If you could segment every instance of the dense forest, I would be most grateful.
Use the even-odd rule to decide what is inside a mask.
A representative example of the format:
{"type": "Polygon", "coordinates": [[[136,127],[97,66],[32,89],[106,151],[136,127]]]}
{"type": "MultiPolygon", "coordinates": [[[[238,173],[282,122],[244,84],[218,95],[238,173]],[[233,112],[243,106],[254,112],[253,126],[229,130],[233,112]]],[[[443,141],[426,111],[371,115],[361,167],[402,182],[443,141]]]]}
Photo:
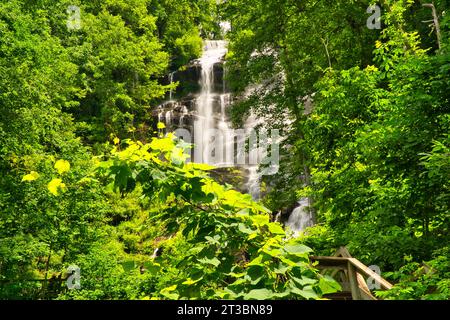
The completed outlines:
{"type": "MultiPolygon", "coordinates": [[[[448,300],[450,296],[450,4],[448,0],[351,1],[269,0],[2,0],[0,4],[0,299],[91,300],[264,299],[323,299],[344,290],[342,282],[320,269],[312,257],[328,257],[343,247],[365,265],[378,267],[382,277],[394,286],[388,290],[373,290],[376,299],[448,300]],[[283,138],[279,146],[279,165],[275,173],[259,176],[260,197],[255,198],[243,181],[249,178],[245,168],[220,168],[207,161],[189,161],[193,144],[178,137],[171,111],[166,113],[167,100],[197,99],[191,116],[184,112],[176,124],[183,127],[185,119],[203,116],[198,104],[209,107],[215,81],[221,83],[220,90],[231,92],[226,114],[230,128],[241,128],[257,117],[256,131],[278,130],[283,138]],[[307,199],[311,225],[294,233],[287,221],[301,199],[307,199]],[[212,79],[204,71],[211,53],[225,43],[227,49],[221,64],[211,64],[212,79]]],[[[210,122],[192,119],[199,128],[210,122]]],[[[259,171],[264,172],[268,161],[261,161],[259,171]]]]}

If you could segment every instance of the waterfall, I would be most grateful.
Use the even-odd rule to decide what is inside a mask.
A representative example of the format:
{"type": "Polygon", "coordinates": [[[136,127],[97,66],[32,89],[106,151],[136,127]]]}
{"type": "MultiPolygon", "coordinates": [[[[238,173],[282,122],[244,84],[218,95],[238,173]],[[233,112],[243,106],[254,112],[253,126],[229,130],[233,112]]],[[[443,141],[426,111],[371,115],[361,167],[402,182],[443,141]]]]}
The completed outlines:
{"type": "MultiPolygon", "coordinates": [[[[157,114],[158,119],[158,123],[162,123],[163,121],[163,113],[164,111],[162,107],[160,105],[158,108],[158,116],[157,114]]],[[[158,134],[161,134],[162,132],[162,130],[160,129],[158,129],[158,134]]]]}
{"type": "Polygon", "coordinates": [[[181,108],[180,116],[179,121],[179,126],[182,127],[184,126],[184,122],[185,118],[189,113],[189,111],[187,107],[183,105],[181,108]]]}
{"type": "Polygon", "coordinates": [[[158,254],[160,250],[160,248],[156,248],[153,253],[151,257],[149,258],[154,259],[156,259],[158,256],[158,254]]]}
{"type": "MultiPolygon", "coordinates": [[[[172,85],[174,81],[174,78],[175,72],[171,72],[169,75],[169,79],[170,85],[172,85]]],[[[169,101],[173,101],[173,89],[170,89],[169,97],[169,101]]]]}
{"type": "Polygon", "coordinates": [[[197,116],[194,125],[195,162],[201,162],[216,165],[215,159],[223,155],[223,150],[215,149],[211,148],[213,144],[219,145],[224,141],[214,141],[214,129],[219,129],[215,123],[214,106],[214,102],[221,97],[215,91],[215,86],[214,65],[221,63],[227,52],[227,41],[218,41],[206,40],[203,56],[197,61],[201,67],[201,72],[200,83],[201,91],[196,103],[196,108],[197,116]]]}
{"type": "Polygon", "coordinates": [[[310,209],[310,202],[309,198],[303,198],[298,202],[299,206],[294,209],[285,225],[290,228],[290,230],[294,232],[294,236],[298,236],[301,232],[305,230],[305,229],[314,225],[313,214],[310,209]]]}
{"type": "Polygon", "coordinates": [[[219,22],[221,23],[219,24],[222,32],[224,34],[228,33],[231,29],[231,25],[230,22],[224,21],[223,22],[219,22]]]}
{"type": "Polygon", "coordinates": [[[282,221],[281,222],[282,215],[282,211],[279,211],[276,215],[274,219],[275,222],[281,223],[282,221]]]}
{"type": "MultiPolygon", "coordinates": [[[[255,146],[248,146],[253,148],[252,149],[249,154],[248,164],[246,167],[249,173],[248,172],[246,187],[250,194],[254,200],[259,200],[261,197],[261,182],[262,176],[260,172],[258,172],[259,168],[259,164],[264,156],[261,150],[255,146]]],[[[246,132],[256,127],[262,123],[262,119],[258,119],[258,117],[252,112],[245,122],[245,128],[246,132]]],[[[246,136],[245,138],[247,139],[250,137],[246,136]]]]}
{"type": "MultiPolygon", "coordinates": [[[[230,102],[230,96],[232,96],[228,93],[223,93],[225,94],[220,95],[221,116],[221,122],[226,123],[227,123],[226,118],[226,109],[230,102]]],[[[225,90],[226,87],[225,84],[223,86],[225,92],[226,88],[225,90]]]]}
{"type": "MultiPolygon", "coordinates": [[[[209,164],[219,168],[236,167],[243,169],[246,180],[245,184],[240,186],[256,200],[260,199],[260,187],[262,174],[258,171],[259,163],[262,159],[260,150],[251,150],[249,155],[245,154],[246,150],[246,144],[250,136],[250,131],[260,124],[262,120],[252,115],[247,121],[242,129],[233,130],[227,117],[227,109],[232,101],[232,95],[228,90],[225,77],[224,58],[227,53],[227,41],[219,40],[205,40],[202,56],[196,61],[195,68],[199,67],[200,75],[198,82],[200,89],[199,95],[190,95],[194,98],[192,108],[186,104],[186,99],[177,102],[173,101],[175,89],[170,91],[169,99],[158,110],[158,122],[164,120],[169,130],[180,128],[186,129],[193,135],[189,137],[189,143],[193,143],[193,156],[190,161],[209,164]],[[219,75],[223,70],[223,76],[219,75]]],[[[169,73],[170,84],[174,82],[175,73],[169,73]]],[[[178,74],[180,79],[186,78],[182,71],[178,74]]]]}
{"type": "Polygon", "coordinates": [[[172,122],[172,111],[168,110],[170,111],[167,111],[165,116],[166,124],[167,126],[171,126],[172,122]]]}
{"type": "Polygon", "coordinates": [[[247,188],[249,193],[252,197],[255,200],[259,200],[261,195],[260,196],[261,190],[260,186],[261,184],[261,176],[259,172],[258,173],[259,166],[255,165],[257,166],[250,166],[248,169],[249,172],[247,180],[246,187],[247,188]]]}

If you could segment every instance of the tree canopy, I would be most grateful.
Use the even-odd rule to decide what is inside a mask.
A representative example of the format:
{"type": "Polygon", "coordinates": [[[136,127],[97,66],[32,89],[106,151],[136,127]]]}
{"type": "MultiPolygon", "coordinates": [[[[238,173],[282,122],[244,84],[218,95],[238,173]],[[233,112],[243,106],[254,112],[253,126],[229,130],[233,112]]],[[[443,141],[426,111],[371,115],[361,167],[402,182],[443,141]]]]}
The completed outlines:
{"type": "Polygon", "coordinates": [[[343,1],[251,0],[9,0],[0,4],[0,299],[319,299],[342,289],[338,282],[320,272],[310,259],[310,255],[331,255],[342,245],[365,264],[380,266],[383,276],[395,284],[392,290],[376,293],[382,299],[448,299],[450,295],[450,214],[450,24],[448,0],[433,1],[438,26],[428,1],[385,0],[378,4],[381,14],[381,28],[368,28],[374,2],[367,0],[343,1]],[[263,128],[283,130],[280,172],[263,179],[264,196],[259,202],[238,191],[238,186],[217,182],[215,167],[188,162],[187,152],[191,146],[176,138],[153,114],[178,83],[168,81],[168,74],[185,71],[203,52],[204,39],[227,39],[229,49],[225,59],[226,81],[232,91],[233,101],[229,116],[234,126],[239,128],[251,114],[261,118],[263,128]],[[307,196],[318,224],[295,236],[274,217],[307,196]],[[80,290],[68,290],[64,281],[69,266],[78,266],[84,275],[80,290]],[[232,29],[225,33],[221,25],[226,20],[232,29]]]}

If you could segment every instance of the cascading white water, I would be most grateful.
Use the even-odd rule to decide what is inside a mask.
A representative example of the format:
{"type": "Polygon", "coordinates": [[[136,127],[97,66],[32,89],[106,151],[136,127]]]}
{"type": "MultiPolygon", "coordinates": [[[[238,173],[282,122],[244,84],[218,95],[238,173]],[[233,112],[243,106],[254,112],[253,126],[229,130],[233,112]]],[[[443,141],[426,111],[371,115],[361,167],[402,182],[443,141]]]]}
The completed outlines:
{"type": "MultiPolygon", "coordinates": [[[[250,146],[252,150],[250,151],[248,164],[246,168],[248,172],[246,187],[250,194],[254,200],[259,200],[261,197],[261,184],[262,174],[258,171],[260,162],[264,156],[263,151],[255,146],[250,146]]],[[[256,127],[261,124],[262,120],[257,118],[252,112],[251,114],[247,119],[245,123],[245,130],[248,131],[256,127]]]]}
{"type": "MultiPolygon", "coordinates": [[[[221,122],[228,124],[226,120],[226,109],[229,104],[231,95],[229,93],[225,93],[221,95],[220,96],[221,115],[221,122]]],[[[225,83],[223,86],[225,92],[225,83]]]]}
{"type": "MultiPolygon", "coordinates": [[[[169,81],[171,85],[173,84],[174,80],[174,78],[175,72],[173,72],[169,74],[169,81]]],[[[173,101],[173,89],[171,89],[169,95],[169,100],[172,101],[173,101]]]]}
{"type": "MultiPolygon", "coordinates": [[[[231,94],[227,93],[220,94],[220,112],[218,128],[223,136],[224,153],[223,158],[221,163],[215,164],[219,167],[231,167],[235,166],[234,160],[235,152],[235,138],[228,121],[226,117],[226,111],[231,102],[231,94]]],[[[223,86],[224,93],[226,90],[225,83],[223,86]]]]}
{"type": "MultiPolygon", "coordinates": [[[[164,112],[163,108],[161,106],[159,107],[158,108],[158,123],[162,123],[163,122],[164,112]]],[[[159,129],[158,127],[158,134],[161,134],[162,133],[162,129],[159,129]]]]}
{"type": "Polygon", "coordinates": [[[185,118],[189,113],[189,111],[187,107],[186,106],[182,106],[180,114],[181,114],[179,120],[179,126],[182,127],[184,126],[184,122],[185,118]]]}
{"type": "Polygon", "coordinates": [[[285,225],[290,228],[290,230],[294,232],[294,236],[298,236],[301,232],[305,230],[305,229],[314,225],[313,213],[310,209],[310,200],[307,198],[303,198],[298,202],[299,206],[294,209],[285,225]]]}
{"type": "MultiPolygon", "coordinates": [[[[258,170],[261,157],[259,149],[252,151],[249,156],[242,154],[245,150],[245,144],[249,137],[248,131],[256,126],[260,120],[253,116],[248,119],[244,128],[245,133],[235,136],[236,132],[232,130],[226,116],[226,111],[231,102],[231,94],[227,92],[227,88],[225,76],[221,79],[222,83],[218,82],[217,72],[221,69],[214,66],[222,64],[227,51],[227,41],[220,41],[206,40],[202,57],[196,61],[201,69],[199,82],[201,91],[195,101],[195,108],[193,125],[194,129],[193,137],[194,151],[193,161],[199,163],[205,163],[220,167],[240,167],[247,170],[245,188],[252,197],[256,200],[260,198],[260,189],[261,175],[258,170]],[[236,145],[239,149],[235,150],[235,138],[237,138],[236,145]]],[[[167,107],[160,109],[158,113],[159,122],[164,119],[168,127],[176,126],[185,127],[185,118],[192,114],[187,107],[173,101],[173,94],[171,90],[169,100],[166,104],[173,111],[166,111],[167,107]],[[179,117],[175,123],[174,118],[179,117]]],[[[169,78],[171,84],[174,80],[174,73],[170,73],[169,78]]]]}
{"type": "Polygon", "coordinates": [[[224,34],[228,33],[231,29],[231,25],[230,22],[224,21],[223,22],[219,22],[221,23],[219,24],[222,32],[224,34]]]}
{"type": "Polygon", "coordinates": [[[172,122],[172,110],[171,112],[170,110],[166,112],[165,116],[166,124],[167,126],[171,126],[172,122]]]}
{"type": "MultiPolygon", "coordinates": [[[[215,122],[214,107],[214,101],[220,98],[220,94],[214,92],[214,66],[222,61],[227,52],[227,41],[217,41],[207,40],[205,43],[204,53],[198,62],[201,67],[201,75],[200,80],[201,92],[196,102],[197,112],[197,116],[194,125],[194,136],[195,152],[194,161],[199,162],[217,165],[213,160],[215,158],[210,147],[212,142],[214,132],[213,129],[219,128],[215,122]]],[[[215,153],[220,150],[214,150],[215,153]]]]}
{"type": "Polygon", "coordinates": [[[246,185],[247,190],[248,188],[248,193],[251,195],[254,200],[259,200],[261,196],[261,174],[258,172],[259,166],[249,166],[248,171],[249,171],[247,184],[246,185]]]}
{"type": "Polygon", "coordinates": [[[156,248],[153,253],[150,257],[152,259],[156,259],[158,256],[158,254],[160,250],[160,248],[156,248]]]}

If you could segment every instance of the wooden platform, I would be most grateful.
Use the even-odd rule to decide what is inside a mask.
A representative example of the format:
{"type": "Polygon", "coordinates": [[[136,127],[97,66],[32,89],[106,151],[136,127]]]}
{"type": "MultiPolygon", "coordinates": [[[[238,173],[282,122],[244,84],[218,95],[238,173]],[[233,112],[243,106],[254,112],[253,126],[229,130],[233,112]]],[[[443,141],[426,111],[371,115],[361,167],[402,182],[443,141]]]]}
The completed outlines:
{"type": "Polygon", "coordinates": [[[322,274],[328,274],[341,284],[343,291],[336,294],[325,296],[332,300],[378,300],[372,293],[367,284],[369,279],[371,283],[376,283],[379,290],[388,290],[392,288],[392,285],[378,274],[358,260],[352,257],[349,252],[345,247],[341,247],[332,257],[324,256],[312,256],[311,261],[318,264],[314,266],[320,270],[322,274]]]}

